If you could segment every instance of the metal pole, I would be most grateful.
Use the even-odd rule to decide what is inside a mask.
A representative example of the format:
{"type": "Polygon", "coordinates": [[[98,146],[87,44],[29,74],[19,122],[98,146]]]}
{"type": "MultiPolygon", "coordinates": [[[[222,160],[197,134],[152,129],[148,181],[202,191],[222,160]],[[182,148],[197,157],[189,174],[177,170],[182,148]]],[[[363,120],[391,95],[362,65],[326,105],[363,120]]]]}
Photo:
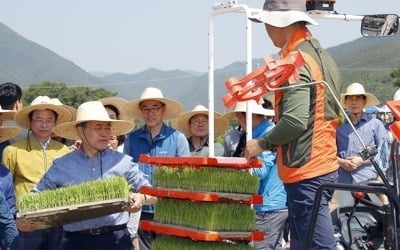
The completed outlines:
{"type": "MultiPolygon", "coordinates": [[[[255,9],[251,9],[244,5],[235,4],[235,1],[232,1],[228,3],[219,3],[213,5],[213,10],[209,18],[209,31],[208,35],[209,39],[209,55],[208,82],[209,80],[208,89],[208,93],[209,97],[208,99],[209,121],[209,156],[212,157],[214,156],[214,111],[214,66],[214,20],[216,16],[229,13],[244,13],[246,18],[246,73],[250,73],[252,70],[252,28],[251,21],[247,18],[254,13],[255,9]]],[[[247,132],[247,138],[248,140],[252,138],[252,133],[251,129],[252,127],[251,112],[249,109],[248,105],[246,105],[246,127],[249,128],[247,132]]]]}

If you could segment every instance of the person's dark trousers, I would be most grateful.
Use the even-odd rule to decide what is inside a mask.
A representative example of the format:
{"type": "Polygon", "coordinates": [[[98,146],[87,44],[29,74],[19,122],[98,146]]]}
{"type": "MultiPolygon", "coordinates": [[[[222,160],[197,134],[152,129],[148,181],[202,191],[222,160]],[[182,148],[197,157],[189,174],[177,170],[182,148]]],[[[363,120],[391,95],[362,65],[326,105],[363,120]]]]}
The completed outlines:
{"type": "MultiPolygon", "coordinates": [[[[311,217],[315,195],[319,186],[324,183],[335,183],[338,178],[338,172],[334,170],[334,172],[321,176],[295,183],[285,184],[287,195],[289,215],[290,239],[290,244],[291,250],[304,250],[305,240],[307,237],[308,229],[311,217]]],[[[328,204],[332,197],[333,191],[329,190],[325,190],[322,195],[314,232],[312,244],[312,249],[319,250],[336,250],[336,241],[334,237],[334,230],[328,204]]]]}
{"type": "Polygon", "coordinates": [[[9,205],[8,205],[6,200],[3,194],[4,193],[0,191],[0,249],[15,250],[19,250],[20,248],[20,243],[15,221],[12,213],[10,213],[9,205]]]}
{"type": "Polygon", "coordinates": [[[112,231],[103,233],[98,235],[82,234],[71,234],[65,231],[64,237],[62,241],[62,245],[61,250],[132,250],[133,248],[129,233],[127,229],[122,229],[120,230],[112,231]]]}
{"type": "MultiPolygon", "coordinates": [[[[151,250],[152,248],[152,243],[155,239],[156,235],[154,232],[145,230],[141,230],[140,225],[139,226],[138,231],[139,245],[139,249],[142,250],[151,250]]],[[[148,220],[153,221],[154,215],[153,213],[147,213],[143,212],[142,211],[140,220],[148,220]]]]}
{"type": "Polygon", "coordinates": [[[63,231],[62,227],[56,227],[47,229],[30,232],[20,232],[20,238],[22,250],[59,250],[61,245],[61,240],[63,235],[63,231]]]}

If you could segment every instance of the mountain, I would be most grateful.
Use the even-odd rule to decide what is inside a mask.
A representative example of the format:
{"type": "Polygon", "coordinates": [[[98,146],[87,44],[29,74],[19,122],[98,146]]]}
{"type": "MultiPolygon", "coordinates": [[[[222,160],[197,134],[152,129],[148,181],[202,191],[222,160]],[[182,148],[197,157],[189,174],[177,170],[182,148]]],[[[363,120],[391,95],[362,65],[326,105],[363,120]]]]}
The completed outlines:
{"type": "MultiPolygon", "coordinates": [[[[198,104],[208,105],[208,72],[200,72],[176,70],[165,71],[153,68],[134,74],[96,72],[90,74],[72,62],[61,57],[47,48],[26,39],[0,23],[0,82],[12,81],[26,87],[32,84],[47,81],[62,82],[71,85],[84,85],[96,88],[100,87],[113,92],[117,92],[119,96],[129,100],[137,99],[145,88],[151,86],[160,88],[165,96],[178,100],[185,105],[185,110],[189,110],[198,104]]],[[[374,93],[382,103],[393,98],[394,88],[389,74],[395,69],[400,68],[400,33],[392,37],[380,38],[363,37],[328,49],[342,71],[345,87],[352,82],[362,82],[368,91],[374,93]]],[[[242,78],[245,74],[246,62],[234,62],[224,67],[215,70],[214,79],[215,84],[214,95],[215,108],[218,112],[224,110],[221,99],[226,92],[225,81],[231,77],[242,78]]],[[[254,67],[265,63],[262,58],[256,58],[253,61],[254,67]]]]}
{"type": "Polygon", "coordinates": [[[26,86],[43,81],[48,81],[65,82],[71,84],[97,84],[101,82],[98,78],[94,77],[72,62],[61,57],[55,53],[48,49],[24,38],[4,25],[0,23],[0,82],[5,82],[9,81],[18,83],[22,86],[26,86]]]}

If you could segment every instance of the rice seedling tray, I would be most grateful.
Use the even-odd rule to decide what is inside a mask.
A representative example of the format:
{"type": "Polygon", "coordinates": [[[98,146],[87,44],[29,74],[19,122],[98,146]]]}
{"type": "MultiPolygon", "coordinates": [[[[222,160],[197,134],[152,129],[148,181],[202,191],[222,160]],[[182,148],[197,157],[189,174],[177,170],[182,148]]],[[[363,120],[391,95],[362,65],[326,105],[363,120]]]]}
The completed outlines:
{"type": "Polygon", "coordinates": [[[32,231],[45,229],[70,223],[83,220],[94,218],[111,214],[121,212],[124,205],[128,204],[128,198],[119,198],[117,199],[113,199],[101,201],[85,203],[81,204],[43,209],[21,213],[17,212],[17,224],[21,225],[25,228],[30,228],[26,231],[32,231]]]}
{"type": "Polygon", "coordinates": [[[159,234],[163,234],[189,238],[195,241],[214,241],[231,240],[235,241],[239,240],[252,241],[258,241],[263,240],[264,235],[262,231],[244,232],[225,232],[209,231],[189,228],[180,226],[163,224],[146,220],[142,220],[140,223],[141,230],[147,230],[152,231],[159,234]]]}
{"type": "Polygon", "coordinates": [[[168,157],[151,156],[147,154],[142,154],[139,158],[139,162],[149,164],[166,166],[177,167],[185,167],[189,165],[195,167],[217,167],[226,168],[241,169],[260,168],[262,163],[260,159],[256,159],[252,161],[248,161],[244,158],[240,157],[208,157],[194,156],[168,157]]]}
{"type": "Polygon", "coordinates": [[[148,186],[143,186],[140,191],[141,193],[151,195],[160,198],[189,199],[187,200],[197,201],[220,202],[232,202],[246,204],[263,204],[263,199],[261,195],[240,194],[236,193],[209,192],[193,191],[181,189],[169,188],[152,187],[148,186]]]}

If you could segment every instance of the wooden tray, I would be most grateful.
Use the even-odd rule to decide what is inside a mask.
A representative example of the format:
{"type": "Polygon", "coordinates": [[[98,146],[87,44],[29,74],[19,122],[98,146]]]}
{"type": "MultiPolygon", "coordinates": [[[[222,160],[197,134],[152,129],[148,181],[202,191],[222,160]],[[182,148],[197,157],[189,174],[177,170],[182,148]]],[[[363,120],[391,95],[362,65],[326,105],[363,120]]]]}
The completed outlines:
{"type": "Polygon", "coordinates": [[[18,228],[22,231],[31,231],[49,228],[83,220],[99,217],[123,211],[122,207],[128,203],[128,198],[121,198],[119,199],[115,199],[81,204],[54,208],[44,209],[20,213],[17,213],[17,222],[18,228]]]}

